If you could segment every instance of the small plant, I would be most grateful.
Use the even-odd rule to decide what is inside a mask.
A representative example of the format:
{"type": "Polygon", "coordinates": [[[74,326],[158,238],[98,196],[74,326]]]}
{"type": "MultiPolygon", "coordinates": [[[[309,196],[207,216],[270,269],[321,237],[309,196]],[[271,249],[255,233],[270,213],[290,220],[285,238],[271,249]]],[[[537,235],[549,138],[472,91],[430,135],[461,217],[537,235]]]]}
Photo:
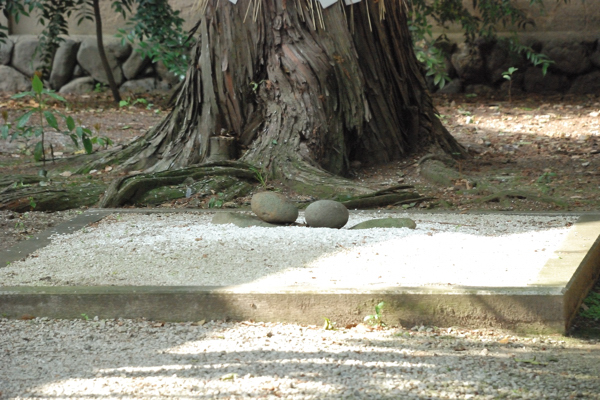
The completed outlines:
{"type": "Polygon", "coordinates": [[[89,321],[89,317],[86,313],[82,313],[81,316],[85,321],[89,321]]]}
{"type": "Polygon", "coordinates": [[[580,315],[585,318],[596,320],[600,320],[600,293],[591,291],[583,302],[583,303],[587,308],[583,311],[582,311],[580,315]]]}
{"type": "Polygon", "coordinates": [[[224,202],[224,195],[223,193],[219,193],[215,196],[211,197],[208,203],[208,208],[220,208],[223,206],[224,202]]]}
{"type": "Polygon", "coordinates": [[[383,301],[381,302],[375,306],[375,314],[371,315],[367,315],[364,319],[364,321],[369,323],[374,326],[380,327],[384,327],[387,325],[383,322],[382,317],[382,310],[385,304],[383,301]]]}
{"type": "Polygon", "coordinates": [[[94,88],[93,91],[95,93],[102,93],[106,91],[106,87],[104,84],[97,82],[99,83],[96,83],[94,88]]]}
{"type": "MultiPolygon", "coordinates": [[[[32,91],[22,92],[12,96],[11,99],[18,99],[26,97],[33,97],[33,101],[29,103],[28,111],[16,120],[14,125],[8,121],[8,113],[3,110],[2,115],[4,123],[0,128],[0,138],[13,140],[19,137],[25,138],[36,137],[40,137],[40,141],[35,145],[34,154],[35,161],[42,161],[44,166],[47,159],[45,145],[45,134],[46,124],[58,132],[69,136],[78,148],[80,140],[87,154],[90,154],[93,150],[93,144],[97,142],[108,143],[111,139],[93,137],[90,129],[80,126],[76,126],[74,119],[70,116],[66,116],[50,107],[47,102],[49,98],[66,103],[66,100],[51,90],[45,89],[41,80],[38,75],[34,75],[32,82],[32,91]],[[39,124],[28,124],[33,115],[37,115],[39,119],[39,124]],[[58,124],[57,115],[64,121],[66,129],[61,129],[58,124]]],[[[52,146],[50,146],[51,153],[53,154],[52,146]]]]}
{"type": "Polygon", "coordinates": [[[509,82],[508,93],[509,104],[511,101],[512,78],[513,74],[513,73],[519,69],[511,66],[507,71],[502,72],[502,77],[509,82]]]}
{"type": "Polygon", "coordinates": [[[264,171],[265,170],[260,170],[254,166],[250,166],[249,169],[253,172],[256,179],[263,188],[266,188],[267,184],[267,176],[264,171]]]}
{"type": "Polygon", "coordinates": [[[336,326],[335,328],[336,323],[331,321],[331,319],[326,317],[322,317],[325,321],[323,327],[323,329],[328,330],[336,330],[336,326]]]}
{"type": "Polygon", "coordinates": [[[153,103],[149,103],[146,99],[142,98],[133,98],[129,97],[125,100],[121,100],[119,103],[119,107],[124,108],[122,107],[126,107],[130,108],[136,105],[136,104],[140,104],[144,105],[147,110],[151,110],[152,109],[154,105],[153,103]]]}

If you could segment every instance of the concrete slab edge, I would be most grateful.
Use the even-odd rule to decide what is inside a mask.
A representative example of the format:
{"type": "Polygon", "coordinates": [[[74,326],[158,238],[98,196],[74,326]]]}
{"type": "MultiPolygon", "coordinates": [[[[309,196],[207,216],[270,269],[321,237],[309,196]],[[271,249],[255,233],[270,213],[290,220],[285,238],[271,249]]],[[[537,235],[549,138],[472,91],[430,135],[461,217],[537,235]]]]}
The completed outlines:
{"type": "MultiPolygon", "coordinates": [[[[464,288],[406,287],[375,291],[356,289],[330,291],[294,290],[287,288],[273,288],[267,293],[232,287],[207,288],[195,287],[0,287],[0,315],[16,318],[26,315],[56,318],[80,318],[82,314],[104,318],[141,318],[176,321],[206,319],[258,320],[318,324],[326,317],[341,325],[361,322],[365,315],[372,314],[375,306],[379,301],[386,301],[385,314],[389,324],[480,327],[493,326],[525,333],[566,333],[582,301],[600,273],[600,239],[596,236],[600,230],[600,214],[583,214],[576,225],[577,234],[594,244],[577,267],[575,273],[567,285],[560,279],[549,280],[544,284],[526,288],[464,288]]],[[[91,209],[77,217],[39,235],[33,240],[22,242],[7,251],[0,253],[0,268],[8,263],[22,258],[49,243],[51,234],[70,233],[113,213],[202,212],[214,212],[215,210],[112,209],[91,209]]],[[[562,252],[582,253],[583,249],[571,252],[573,244],[568,241],[561,248],[562,252]]],[[[552,277],[552,265],[542,271],[552,277]]],[[[545,213],[542,215],[565,215],[565,213],[545,213]]]]}
{"type": "Polygon", "coordinates": [[[507,329],[522,333],[565,333],[563,296],[559,287],[537,293],[514,290],[511,294],[494,292],[489,290],[431,294],[408,290],[361,293],[331,291],[325,292],[252,293],[222,288],[176,287],[5,287],[0,289],[0,315],[10,318],[44,317],[74,319],[85,316],[111,319],[116,318],[145,318],[151,320],[179,321],[216,320],[247,320],[281,322],[292,322],[302,324],[322,324],[325,316],[340,326],[362,322],[366,315],[373,314],[375,305],[382,301],[386,303],[383,313],[385,322],[390,325],[399,325],[410,328],[415,325],[437,326],[492,327],[507,329]]]}

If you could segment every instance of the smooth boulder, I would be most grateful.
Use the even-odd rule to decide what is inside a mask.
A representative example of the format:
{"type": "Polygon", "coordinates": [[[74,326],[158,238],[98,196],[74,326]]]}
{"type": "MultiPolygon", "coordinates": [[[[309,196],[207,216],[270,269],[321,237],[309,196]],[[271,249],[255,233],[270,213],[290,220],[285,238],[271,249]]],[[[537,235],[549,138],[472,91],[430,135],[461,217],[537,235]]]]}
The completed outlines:
{"type": "Polygon", "coordinates": [[[319,227],[339,229],[346,225],[349,218],[349,213],[347,208],[341,203],[331,200],[320,200],[310,204],[305,211],[305,219],[308,226],[313,227],[319,227]]]}
{"type": "Polygon", "coordinates": [[[298,208],[293,204],[284,196],[278,193],[266,191],[254,194],[251,200],[251,209],[259,218],[266,222],[277,224],[285,224],[295,222],[298,216],[298,208]]]}
{"type": "Polygon", "coordinates": [[[349,229],[360,229],[383,228],[403,228],[416,229],[416,222],[409,218],[383,218],[379,219],[375,219],[362,222],[349,229]]]}

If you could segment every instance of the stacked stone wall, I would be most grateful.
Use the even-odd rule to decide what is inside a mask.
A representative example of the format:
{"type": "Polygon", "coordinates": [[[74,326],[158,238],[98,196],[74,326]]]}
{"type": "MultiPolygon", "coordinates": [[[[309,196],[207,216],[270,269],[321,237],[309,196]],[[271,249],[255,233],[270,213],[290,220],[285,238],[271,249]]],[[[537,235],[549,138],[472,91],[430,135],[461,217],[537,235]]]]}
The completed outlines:
{"type": "Polygon", "coordinates": [[[450,49],[446,71],[452,80],[439,92],[446,93],[480,93],[507,92],[510,84],[512,92],[580,94],[589,94],[600,95],[600,34],[546,33],[537,35],[523,36],[522,43],[549,57],[553,62],[544,75],[541,67],[532,65],[525,56],[511,53],[505,41],[483,42],[472,45],[457,41],[445,46],[450,49]],[[502,76],[510,67],[517,68],[510,82],[502,76]]]}
{"type": "MultiPolygon", "coordinates": [[[[99,85],[108,85],[108,81],[99,56],[96,36],[68,36],[60,45],[55,54],[46,86],[61,93],[71,93],[82,94],[91,92],[99,85]]],[[[121,92],[134,92],[167,91],[179,82],[179,78],[167,70],[162,63],[153,63],[148,59],[143,59],[139,53],[128,44],[121,44],[120,40],[112,37],[104,37],[104,47],[115,80],[121,92]]],[[[35,71],[42,69],[42,62],[38,48],[39,38],[33,35],[12,35],[0,47],[0,91],[17,92],[31,89],[31,78],[35,71]]]]}

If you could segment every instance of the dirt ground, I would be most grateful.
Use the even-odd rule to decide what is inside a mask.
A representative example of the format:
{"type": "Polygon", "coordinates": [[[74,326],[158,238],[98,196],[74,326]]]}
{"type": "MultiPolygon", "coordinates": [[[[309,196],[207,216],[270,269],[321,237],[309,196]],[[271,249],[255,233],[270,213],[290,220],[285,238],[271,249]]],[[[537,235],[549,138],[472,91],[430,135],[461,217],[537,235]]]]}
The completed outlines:
{"type": "MultiPolygon", "coordinates": [[[[432,198],[429,202],[403,206],[458,211],[480,210],[515,211],[599,211],[600,204],[600,98],[593,96],[530,96],[514,97],[510,103],[505,99],[485,98],[468,94],[449,96],[434,95],[434,99],[442,122],[460,143],[468,149],[472,157],[458,162],[453,166],[465,178],[450,186],[440,186],[427,181],[420,174],[419,161],[426,151],[413,155],[407,159],[380,166],[365,166],[354,163],[353,178],[374,189],[400,184],[412,184],[420,195],[432,198]]],[[[85,96],[67,96],[68,106],[53,104],[54,109],[69,115],[118,145],[126,144],[158,123],[168,112],[167,95],[149,95],[127,98],[129,105],[122,107],[113,104],[108,93],[92,93],[85,96]]],[[[54,213],[31,212],[20,214],[0,210],[0,250],[73,216],[78,210],[54,213]]],[[[33,148],[38,138],[28,141],[16,140],[12,142],[0,139],[0,176],[15,174],[36,174],[42,164],[33,162],[33,148]]],[[[47,140],[52,143],[54,156],[59,159],[82,153],[68,137],[58,134],[48,134],[47,140]]],[[[5,112],[11,122],[24,111],[22,100],[11,100],[9,94],[0,93],[0,114],[5,112]]],[[[575,328],[600,331],[600,321],[579,318],[575,328]]],[[[114,178],[114,171],[96,171],[88,178],[109,181],[114,178]]],[[[46,169],[52,172],[53,164],[48,162],[46,169]]],[[[595,292],[600,293],[598,284],[595,292]]]]}

